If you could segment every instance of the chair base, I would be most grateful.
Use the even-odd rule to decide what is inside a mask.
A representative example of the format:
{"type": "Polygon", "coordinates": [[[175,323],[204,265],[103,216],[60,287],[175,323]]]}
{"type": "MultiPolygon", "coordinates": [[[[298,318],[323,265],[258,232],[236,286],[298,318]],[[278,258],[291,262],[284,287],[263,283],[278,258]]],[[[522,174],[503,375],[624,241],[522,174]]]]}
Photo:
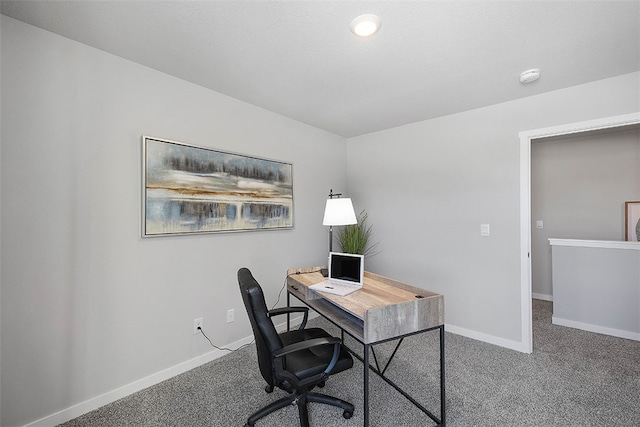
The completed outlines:
{"type": "Polygon", "coordinates": [[[341,408],[343,409],[343,417],[348,420],[353,414],[354,410],[354,406],[350,403],[338,398],[318,393],[310,392],[300,394],[295,393],[278,400],[261,409],[250,416],[246,424],[248,427],[253,427],[258,420],[280,409],[292,404],[297,404],[299,413],[301,427],[309,427],[309,420],[307,404],[309,402],[321,403],[341,408]]]}

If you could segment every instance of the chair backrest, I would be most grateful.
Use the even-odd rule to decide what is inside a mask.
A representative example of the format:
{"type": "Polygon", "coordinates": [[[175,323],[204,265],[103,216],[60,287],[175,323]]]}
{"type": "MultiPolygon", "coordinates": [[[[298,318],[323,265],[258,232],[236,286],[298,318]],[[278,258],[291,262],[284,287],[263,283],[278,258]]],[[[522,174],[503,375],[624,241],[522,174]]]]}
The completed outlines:
{"type": "Polygon", "coordinates": [[[272,386],[277,385],[273,376],[273,352],[283,347],[283,345],[275,328],[268,314],[268,310],[261,287],[247,268],[242,268],[237,272],[238,281],[244,304],[248,314],[255,338],[259,365],[261,373],[266,382],[272,386]]]}

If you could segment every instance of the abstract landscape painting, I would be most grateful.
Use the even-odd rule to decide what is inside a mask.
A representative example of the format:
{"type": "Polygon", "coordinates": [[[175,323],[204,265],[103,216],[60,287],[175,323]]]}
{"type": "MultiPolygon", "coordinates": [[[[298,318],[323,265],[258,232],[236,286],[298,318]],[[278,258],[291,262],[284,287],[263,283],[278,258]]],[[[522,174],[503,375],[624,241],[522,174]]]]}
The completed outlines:
{"type": "Polygon", "coordinates": [[[143,216],[142,237],[199,233],[293,228],[293,197],[292,164],[187,145],[181,143],[143,136],[143,216]]]}

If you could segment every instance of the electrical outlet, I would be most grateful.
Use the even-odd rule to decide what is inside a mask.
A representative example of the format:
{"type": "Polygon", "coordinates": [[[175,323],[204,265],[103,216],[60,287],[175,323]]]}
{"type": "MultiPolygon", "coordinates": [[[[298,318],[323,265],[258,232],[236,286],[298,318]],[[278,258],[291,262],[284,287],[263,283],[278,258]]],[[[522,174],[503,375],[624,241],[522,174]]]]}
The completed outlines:
{"type": "Polygon", "coordinates": [[[227,323],[230,323],[234,322],[235,312],[234,314],[234,309],[231,309],[227,310],[227,323]]]}
{"type": "Polygon", "coordinates": [[[193,320],[193,334],[197,334],[201,331],[198,329],[203,327],[203,318],[201,317],[193,320]]]}

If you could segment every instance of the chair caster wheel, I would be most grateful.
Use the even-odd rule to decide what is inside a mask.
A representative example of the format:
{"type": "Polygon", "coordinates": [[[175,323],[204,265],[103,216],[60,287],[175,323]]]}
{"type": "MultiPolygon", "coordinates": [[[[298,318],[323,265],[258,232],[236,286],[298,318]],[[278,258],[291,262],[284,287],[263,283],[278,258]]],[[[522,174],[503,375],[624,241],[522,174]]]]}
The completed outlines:
{"type": "Polygon", "coordinates": [[[348,419],[352,418],[353,412],[345,410],[343,413],[343,418],[348,419]]]}
{"type": "Polygon", "coordinates": [[[265,387],[265,392],[268,393],[272,393],[274,389],[274,386],[268,385],[266,386],[265,387]]]}
{"type": "Polygon", "coordinates": [[[323,381],[319,383],[316,385],[320,388],[321,388],[325,387],[325,383],[326,385],[325,381],[323,381]]]}

